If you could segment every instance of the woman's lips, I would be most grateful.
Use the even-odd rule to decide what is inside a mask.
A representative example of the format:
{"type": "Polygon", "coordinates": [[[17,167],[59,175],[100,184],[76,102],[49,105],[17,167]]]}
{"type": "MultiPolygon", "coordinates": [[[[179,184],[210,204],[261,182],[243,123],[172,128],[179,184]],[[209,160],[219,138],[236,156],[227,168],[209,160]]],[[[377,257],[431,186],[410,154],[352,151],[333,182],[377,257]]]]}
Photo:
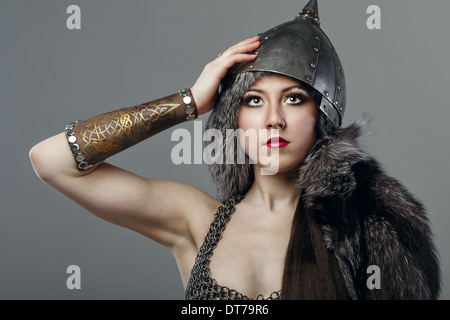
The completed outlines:
{"type": "Polygon", "coordinates": [[[266,144],[268,148],[281,148],[287,146],[290,142],[281,137],[273,137],[268,140],[266,144]]]}

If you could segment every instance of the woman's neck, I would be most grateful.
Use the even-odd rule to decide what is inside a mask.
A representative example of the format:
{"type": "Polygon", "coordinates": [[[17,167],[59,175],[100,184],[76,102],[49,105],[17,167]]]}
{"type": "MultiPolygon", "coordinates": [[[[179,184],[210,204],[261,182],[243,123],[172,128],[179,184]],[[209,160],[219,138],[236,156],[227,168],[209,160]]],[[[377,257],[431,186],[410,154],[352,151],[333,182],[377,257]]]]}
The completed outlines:
{"type": "Polygon", "coordinates": [[[276,213],[292,207],[295,210],[300,193],[298,188],[296,185],[297,167],[287,172],[279,173],[272,175],[264,175],[260,174],[260,169],[258,166],[254,166],[255,177],[254,181],[245,198],[247,202],[257,206],[264,206],[268,213],[276,213]]]}

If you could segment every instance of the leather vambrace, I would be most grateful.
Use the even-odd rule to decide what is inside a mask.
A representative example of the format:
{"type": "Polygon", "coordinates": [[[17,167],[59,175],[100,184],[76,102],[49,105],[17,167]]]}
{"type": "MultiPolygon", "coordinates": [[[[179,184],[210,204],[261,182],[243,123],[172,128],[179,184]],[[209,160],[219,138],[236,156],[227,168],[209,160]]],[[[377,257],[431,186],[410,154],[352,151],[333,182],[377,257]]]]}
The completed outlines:
{"type": "Polygon", "coordinates": [[[198,117],[197,109],[191,93],[189,89],[184,89],[177,93],[160,99],[102,114],[83,121],[76,121],[67,125],[65,132],[70,148],[73,154],[79,170],[85,170],[93,167],[108,158],[164,130],[182,122],[192,120],[198,117]]]}

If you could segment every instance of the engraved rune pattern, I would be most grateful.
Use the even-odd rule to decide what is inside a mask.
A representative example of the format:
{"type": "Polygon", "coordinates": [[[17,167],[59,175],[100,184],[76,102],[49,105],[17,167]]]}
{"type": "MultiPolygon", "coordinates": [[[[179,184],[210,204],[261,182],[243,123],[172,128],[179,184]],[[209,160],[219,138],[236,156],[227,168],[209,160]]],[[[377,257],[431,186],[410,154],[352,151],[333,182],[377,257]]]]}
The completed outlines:
{"type": "Polygon", "coordinates": [[[85,126],[80,132],[80,136],[85,143],[93,146],[97,152],[106,153],[114,150],[118,148],[123,136],[129,136],[134,131],[144,132],[148,133],[151,129],[152,123],[158,120],[165,115],[169,113],[181,104],[164,104],[162,105],[139,105],[118,111],[104,114],[97,116],[86,121],[85,126]]]}

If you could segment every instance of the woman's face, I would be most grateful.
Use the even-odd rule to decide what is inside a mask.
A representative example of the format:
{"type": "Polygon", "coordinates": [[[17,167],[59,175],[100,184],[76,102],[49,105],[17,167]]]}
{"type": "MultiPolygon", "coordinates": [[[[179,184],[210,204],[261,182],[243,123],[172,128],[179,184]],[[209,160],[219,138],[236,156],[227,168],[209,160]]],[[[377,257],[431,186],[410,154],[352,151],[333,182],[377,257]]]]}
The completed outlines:
{"type": "Polygon", "coordinates": [[[239,134],[240,142],[245,152],[258,166],[269,169],[270,174],[285,172],[295,168],[304,160],[309,150],[316,141],[316,124],[318,117],[318,112],[314,101],[310,94],[302,87],[301,82],[285,76],[274,74],[270,74],[262,77],[253,84],[243,95],[238,118],[238,128],[244,132],[239,134]],[[248,137],[247,132],[258,133],[253,141],[248,137]]]}

